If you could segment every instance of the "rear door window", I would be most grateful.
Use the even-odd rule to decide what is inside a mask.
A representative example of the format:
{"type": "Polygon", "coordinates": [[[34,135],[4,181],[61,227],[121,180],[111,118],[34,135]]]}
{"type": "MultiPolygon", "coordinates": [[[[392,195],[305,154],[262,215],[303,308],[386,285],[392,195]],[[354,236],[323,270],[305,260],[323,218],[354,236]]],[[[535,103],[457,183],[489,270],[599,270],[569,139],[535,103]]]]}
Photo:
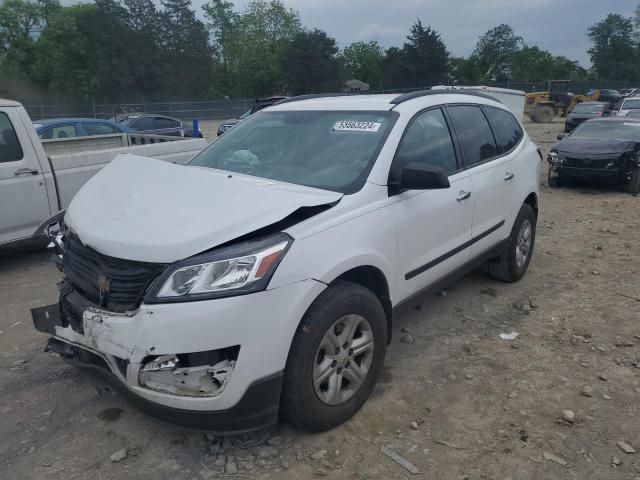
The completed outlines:
{"type": "Polygon", "coordinates": [[[40,134],[40,139],[58,139],[73,138],[78,136],[76,128],[74,124],[63,124],[55,126],[49,128],[40,134]]]}
{"type": "Polygon", "coordinates": [[[145,117],[139,119],[135,121],[131,124],[131,128],[137,131],[142,131],[153,130],[155,129],[154,124],[154,117],[145,117]]]}
{"type": "Polygon", "coordinates": [[[112,125],[105,123],[95,123],[83,123],[83,127],[85,131],[89,136],[100,135],[118,134],[122,132],[116,127],[112,125]]]}
{"type": "Polygon", "coordinates": [[[517,145],[523,137],[524,133],[518,122],[510,112],[500,109],[492,107],[484,107],[486,115],[491,125],[496,140],[499,153],[502,154],[507,153],[517,145]]]}
{"type": "Polygon", "coordinates": [[[471,167],[477,164],[482,163],[494,157],[498,154],[498,149],[493,134],[485,116],[479,106],[455,105],[447,107],[463,156],[463,160],[466,167],[471,167]]]}
{"type": "Polygon", "coordinates": [[[6,113],[0,113],[0,163],[7,162],[18,161],[23,158],[23,153],[14,128],[6,113]]]}
{"type": "Polygon", "coordinates": [[[155,117],[155,129],[175,129],[180,128],[180,124],[178,121],[166,118],[157,117],[156,119],[155,117]]]}

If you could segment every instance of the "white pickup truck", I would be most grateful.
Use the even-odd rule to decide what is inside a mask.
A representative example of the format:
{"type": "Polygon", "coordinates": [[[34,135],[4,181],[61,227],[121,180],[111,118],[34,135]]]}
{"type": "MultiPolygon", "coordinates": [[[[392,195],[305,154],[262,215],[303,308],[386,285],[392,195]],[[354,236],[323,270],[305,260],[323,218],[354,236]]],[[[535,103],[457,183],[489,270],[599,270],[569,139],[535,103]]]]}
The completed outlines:
{"type": "Polygon", "coordinates": [[[77,191],[98,171],[120,154],[127,153],[156,158],[176,163],[183,163],[205,147],[207,143],[204,139],[184,139],[180,137],[162,137],[151,135],[111,135],[40,141],[24,108],[20,103],[0,98],[0,246],[40,236],[49,223],[49,219],[66,208],[77,191]]]}

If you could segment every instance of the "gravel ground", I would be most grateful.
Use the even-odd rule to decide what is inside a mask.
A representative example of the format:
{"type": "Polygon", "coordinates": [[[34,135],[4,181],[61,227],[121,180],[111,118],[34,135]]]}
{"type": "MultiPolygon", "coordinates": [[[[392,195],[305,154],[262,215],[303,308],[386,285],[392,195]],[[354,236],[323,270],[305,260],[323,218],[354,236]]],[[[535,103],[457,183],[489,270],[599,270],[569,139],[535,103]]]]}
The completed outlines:
{"type": "MultiPolygon", "coordinates": [[[[640,453],[626,453],[627,445],[640,451],[640,198],[607,187],[579,186],[551,190],[543,185],[536,251],[529,273],[517,284],[496,283],[479,270],[452,285],[442,294],[421,296],[398,313],[383,375],[371,399],[352,420],[328,433],[310,434],[287,425],[241,437],[220,438],[160,422],[136,410],[90,372],[81,371],[42,351],[46,337],[32,328],[28,309],[56,301],[58,273],[45,252],[0,254],[0,442],[0,479],[204,479],[212,478],[299,479],[321,477],[332,479],[388,479],[417,478],[449,480],[598,479],[640,479],[640,453]],[[380,450],[384,447],[412,464],[419,472],[415,476],[380,450]],[[498,334],[518,332],[516,340],[502,340],[498,334]]],[[[563,126],[558,122],[552,125],[526,124],[528,132],[546,152],[563,126]]]]}

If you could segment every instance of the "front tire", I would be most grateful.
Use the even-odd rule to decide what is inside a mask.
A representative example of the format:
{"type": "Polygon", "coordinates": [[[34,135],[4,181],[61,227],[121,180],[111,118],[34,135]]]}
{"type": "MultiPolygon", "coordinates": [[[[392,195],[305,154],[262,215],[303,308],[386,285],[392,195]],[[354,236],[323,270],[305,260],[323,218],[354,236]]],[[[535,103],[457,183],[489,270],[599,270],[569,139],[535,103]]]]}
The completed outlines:
{"type": "Polygon", "coordinates": [[[305,314],[294,337],[286,365],[281,406],[281,416],[290,422],[315,431],[328,430],[344,422],[354,415],[366,401],[374,387],[384,362],[387,343],[387,329],[385,312],[380,301],[373,292],[360,285],[344,281],[337,281],[321,293],[305,314]]]}
{"type": "Polygon", "coordinates": [[[514,224],[506,247],[501,256],[488,262],[488,266],[489,274],[495,279],[507,282],[515,282],[521,279],[527,270],[531,260],[535,243],[536,225],[536,217],[533,208],[528,204],[523,204],[518,214],[514,224]]]}

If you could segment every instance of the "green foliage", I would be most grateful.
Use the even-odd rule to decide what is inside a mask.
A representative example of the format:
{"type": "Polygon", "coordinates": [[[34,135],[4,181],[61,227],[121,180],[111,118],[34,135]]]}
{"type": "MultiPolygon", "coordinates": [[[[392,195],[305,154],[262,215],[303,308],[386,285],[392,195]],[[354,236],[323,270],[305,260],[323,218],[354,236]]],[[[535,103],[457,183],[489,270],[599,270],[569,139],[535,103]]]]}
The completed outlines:
{"type": "Polygon", "coordinates": [[[492,81],[503,82],[513,78],[513,68],[512,61],[513,57],[523,46],[523,41],[521,37],[517,36],[511,27],[505,24],[501,24],[482,35],[478,41],[472,56],[473,61],[477,64],[481,81],[492,81]]]}
{"type": "Polygon", "coordinates": [[[593,69],[599,78],[608,79],[637,79],[640,74],[640,69],[638,65],[638,49],[634,41],[633,21],[629,18],[625,18],[617,14],[609,14],[605,19],[589,28],[588,36],[594,46],[588,50],[593,65],[593,69]]]}
{"type": "Polygon", "coordinates": [[[278,0],[250,0],[242,10],[237,10],[232,0],[207,0],[203,7],[205,22],[199,19],[190,0],[102,0],[62,7],[58,0],[0,0],[0,80],[5,96],[19,96],[34,85],[42,92],[67,95],[75,99],[94,97],[116,103],[139,97],[191,98],[211,95],[254,96],[339,90],[343,80],[354,78],[367,82],[372,89],[422,87],[443,83],[471,84],[513,81],[544,82],[551,79],[585,80],[592,79],[640,80],[640,5],[631,19],[613,13],[589,29],[588,37],[592,44],[589,50],[593,66],[589,73],[576,62],[525,43],[508,24],[499,25],[480,36],[472,56],[451,58],[438,32],[418,21],[412,25],[404,45],[383,50],[377,42],[356,42],[345,47],[339,55],[335,40],[322,31],[303,29],[299,14],[278,0]]]}
{"type": "Polygon", "coordinates": [[[340,60],[344,74],[346,79],[357,79],[369,84],[372,89],[377,89],[381,87],[382,79],[382,65],[384,56],[384,52],[381,46],[375,41],[369,42],[357,42],[353,43],[344,49],[340,55],[340,60]]]}
{"type": "Polygon", "coordinates": [[[297,34],[284,53],[282,60],[282,68],[286,75],[287,86],[290,91],[295,94],[321,93],[334,91],[340,87],[340,64],[337,57],[338,49],[335,39],[328,37],[326,33],[317,29],[311,31],[304,31],[297,34]]]}
{"type": "Polygon", "coordinates": [[[427,85],[427,86],[448,83],[449,55],[439,33],[432,29],[430,26],[424,27],[419,19],[416,24],[411,27],[410,34],[407,38],[408,42],[404,44],[405,57],[405,70],[408,83],[416,86],[427,85]]]}

